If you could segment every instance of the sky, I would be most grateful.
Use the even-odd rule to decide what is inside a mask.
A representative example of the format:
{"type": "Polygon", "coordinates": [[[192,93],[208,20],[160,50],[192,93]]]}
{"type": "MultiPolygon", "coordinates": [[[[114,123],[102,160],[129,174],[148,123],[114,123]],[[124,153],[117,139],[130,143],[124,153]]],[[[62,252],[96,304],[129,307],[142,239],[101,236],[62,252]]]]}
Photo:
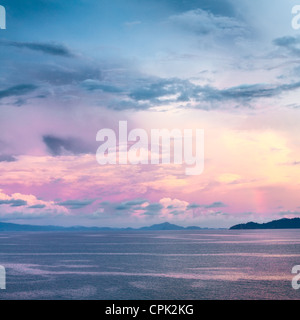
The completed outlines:
{"type": "Polygon", "coordinates": [[[250,221],[260,222],[283,218],[300,217],[300,128],[300,31],[292,28],[292,7],[298,4],[296,0],[84,0],[1,0],[0,4],[6,8],[6,29],[0,30],[0,221],[43,225],[47,224],[68,226],[73,225],[121,227],[138,227],[167,221],[184,226],[225,227],[250,221]],[[119,121],[127,121],[129,129],[140,128],[149,133],[152,129],[204,129],[204,170],[201,175],[187,176],[184,166],[171,164],[127,165],[100,165],[96,160],[96,153],[100,144],[96,140],[97,131],[106,128],[118,131],[119,121]]]}

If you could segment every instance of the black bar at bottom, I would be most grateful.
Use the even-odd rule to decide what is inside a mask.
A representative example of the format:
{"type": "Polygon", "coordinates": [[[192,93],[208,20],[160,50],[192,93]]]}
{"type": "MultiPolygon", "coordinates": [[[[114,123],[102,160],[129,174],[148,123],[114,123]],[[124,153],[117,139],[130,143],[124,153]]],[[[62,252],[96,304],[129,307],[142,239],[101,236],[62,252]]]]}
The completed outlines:
{"type": "MultiPolygon", "coordinates": [[[[262,311],[266,311],[269,318],[272,314],[277,315],[284,310],[295,310],[300,302],[296,301],[297,305],[291,305],[292,301],[261,301],[215,300],[201,301],[189,300],[175,301],[165,300],[141,301],[137,300],[119,301],[100,301],[38,301],[43,311],[40,316],[46,313],[48,317],[55,319],[62,311],[64,306],[69,319],[72,316],[96,319],[165,319],[166,317],[170,319],[211,319],[217,317],[225,317],[242,319],[246,316],[256,318],[260,315],[262,315],[262,311]]],[[[11,318],[19,312],[23,314],[32,314],[35,307],[31,304],[36,302],[36,301],[0,301],[1,312],[8,312],[11,318]],[[16,307],[20,303],[20,308],[16,307]]]]}

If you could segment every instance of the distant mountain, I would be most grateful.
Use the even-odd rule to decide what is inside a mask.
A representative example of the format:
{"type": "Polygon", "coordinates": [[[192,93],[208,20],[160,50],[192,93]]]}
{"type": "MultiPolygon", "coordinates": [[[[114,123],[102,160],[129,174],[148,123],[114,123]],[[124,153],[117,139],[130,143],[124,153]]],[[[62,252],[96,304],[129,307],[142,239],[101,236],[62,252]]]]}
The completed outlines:
{"type": "Polygon", "coordinates": [[[141,230],[148,231],[152,231],[169,230],[183,230],[186,228],[172,224],[165,222],[167,223],[157,224],[153,225],[149,227],[143,227],[139,229],[141,230]]]}
{"type": "Polygon", "coordinates": [[[64,228],[63,227],[45,226],[37,226],[27,225],[23,225],[8,223],[1,223],[0,221],[0,231],[55,231],[64,230],[64,228]]]}
{"type": "Polygon", "coordinates": [[[289,219],[285,218],[284,219],[276,220],[266,223],[258,224],[260,223],[251,222],[244,224],[239,224],[231,227],[230,230],[247,229],[296,229],[300,228],[300,218],[289,219]]]}
{"type": "Polygon", "coordinates": [[[171,224],[166,222],[166,223],[159,224],[153,225],[149,227],[143,227],[138,230],[151,231],[172,230],[201,230],[201,228],[199,227],[189,227],[185,228],[177,225],[171,224]]]}
{"type": "Polygon", "coordinates": [[[133,230],[140,231],[147,231],[180,230],[201,230],[201,228],[192,226],[186,228],[172,224],[168,223],[157,224],[149,227],[144,227],[136,229],[130,228],[119,228],[97,227],[84,227],[80,226],[70,227],[46,226],[21,225],[17,224],[8,223],[4,223],[0,222],[0,232],[9,231],[16,232],[20,231],[37,232],[63,231],[135,231],[133,230]]]}
{"type": "Polygon", "coordinates": [[[69,227],[49,226],[41,226],[27,225],[23,225],[8,223],[1,223],[0,221],[0,232],[3,231],[28,231],[32,232],[37,231],[85,231],[89,231],[106,230],[111,228],[84,227],[79,226],[77,227],[69,227]]]}

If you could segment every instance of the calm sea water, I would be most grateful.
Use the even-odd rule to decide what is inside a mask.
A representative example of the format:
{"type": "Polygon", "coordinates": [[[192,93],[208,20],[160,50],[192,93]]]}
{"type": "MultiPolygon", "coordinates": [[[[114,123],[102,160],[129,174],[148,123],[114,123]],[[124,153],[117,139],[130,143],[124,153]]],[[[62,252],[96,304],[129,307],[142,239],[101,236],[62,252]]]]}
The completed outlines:
{"type": "Polygon", "coordinates": [[[194,300],[209,299],[300,299],[300,290],[294,290],[291,285],[292,277],[291,271],[294,265],[300,265],[300,230],[232,231],[180,231],[146,232],[51,233],[0,233],[0,264],[7,268],[7,290],[0,290],[0,299],[98,299],[109,300],[120,299],[124,300],[139,299],[190,299],[194,300]]]}

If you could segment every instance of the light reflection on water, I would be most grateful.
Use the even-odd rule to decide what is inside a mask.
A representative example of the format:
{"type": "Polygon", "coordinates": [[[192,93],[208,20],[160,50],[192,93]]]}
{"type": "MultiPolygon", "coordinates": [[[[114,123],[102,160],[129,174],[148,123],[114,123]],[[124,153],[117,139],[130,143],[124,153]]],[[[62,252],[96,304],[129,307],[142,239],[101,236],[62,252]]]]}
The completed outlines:
{"type": "Polygon", "coordinates": [[[2,233],[0,239],[0,265],[6,266],[7,276],[7,291],[0,291],[0,299],[127,299],[190,299],[194,300],[207,299],[300,299],[300,291],[293,290],[291,286],[292,274],[292,266],[300,264],[300,230],[267,230],[245,231],[214,230],[196,231],[137,232],[66,233],[2,233]]]}

